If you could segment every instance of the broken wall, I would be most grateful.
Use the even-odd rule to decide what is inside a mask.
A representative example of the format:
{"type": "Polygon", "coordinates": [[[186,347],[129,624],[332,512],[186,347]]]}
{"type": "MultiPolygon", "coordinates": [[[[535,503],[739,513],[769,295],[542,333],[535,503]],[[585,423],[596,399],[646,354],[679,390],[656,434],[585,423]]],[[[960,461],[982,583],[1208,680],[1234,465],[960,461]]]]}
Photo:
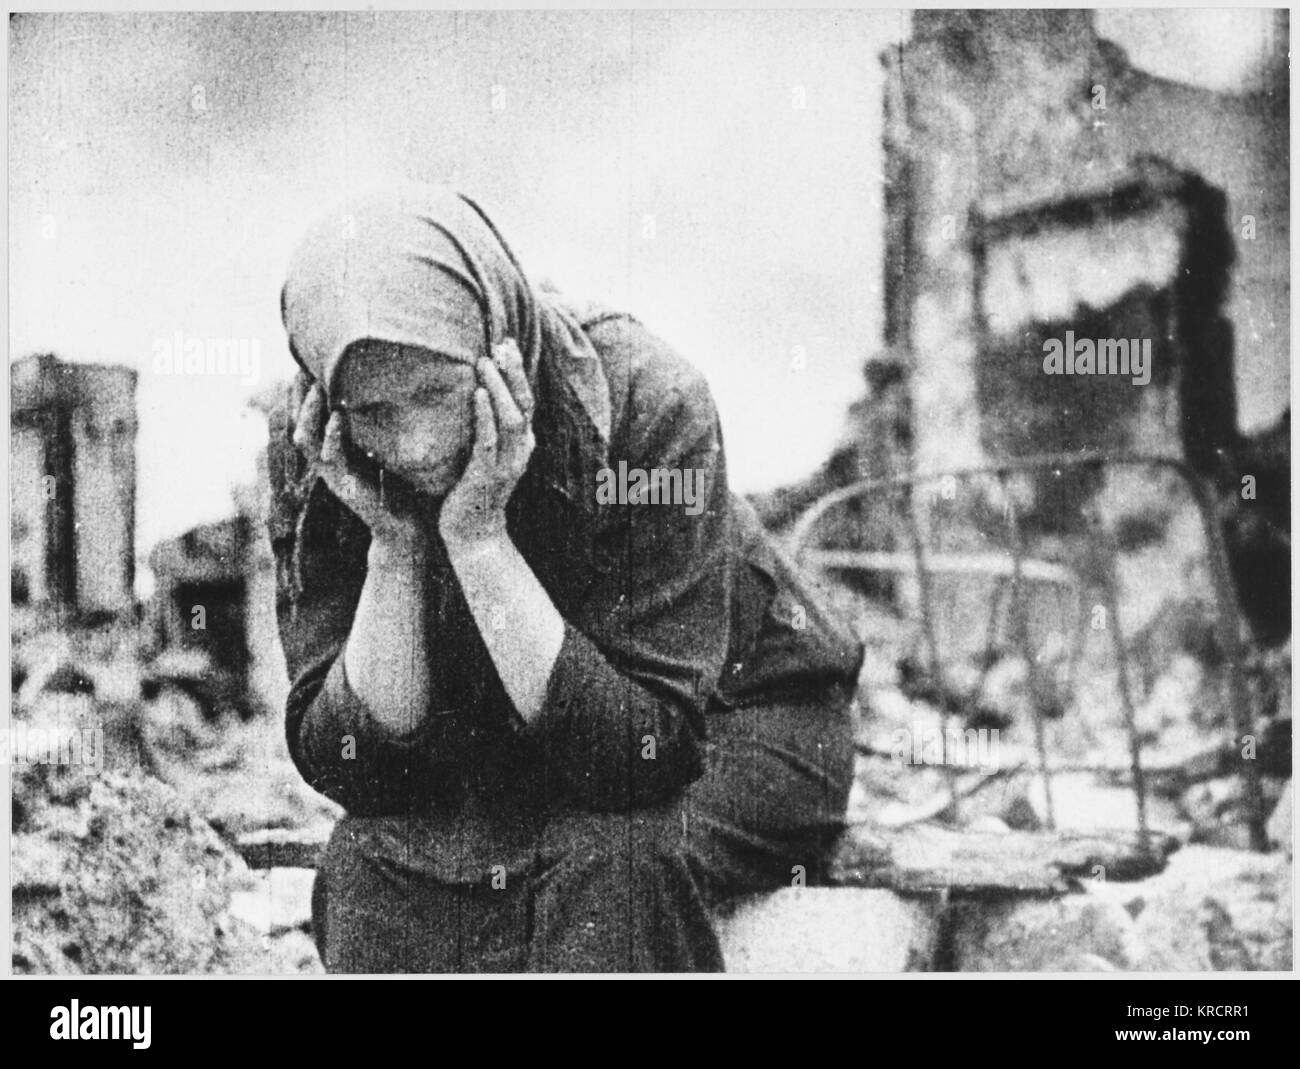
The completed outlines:
{"type": "Polygon", "coordinates": [[[1202,464],[1237,431],[1237,383],[1251,395],[1249,419],[1257,425],[1277,417],[1284,403],[1289,335],[1286,94],[1235,96],[1178,85],[1135,71],[1117,48],[1096,36],[1089,11],[926,11],[915,13],[913,41],[885,55],[887,190],[886,332],[889,343],[908,354],[917,466],[926,471],[980,462],[1017,437],[1046,451],[1089,447],[1137,449],[1178,456],[1203,448],[1202,464]],[[1060,416],[1071,404],[1062,398],[1036,409],[1033,398],[1001,391],[1010,360],[1042,376],[1041,338],[1027,326],[1090,316],[1100,326],[1147,331],[1155,349],[1155,384],[1121,392],[1115,382],[1050,383],[1058,395],[1086,392],[1096,398],[1093,422],[1060,416]],[[987,368],[989,331],[1001,334],[1000,368],[987,368]],[[1135,186],[1144,190],[1138,205],[1121,204],[1135,186]],[[1103,418],[1114,407],[1126,410],[1117,422],[1103,418]],[[1234,371],[1234,335],[1243,359],[1234,371]],[[987,230],[999,231],[1002,244],[988,240],[987,230]]]}
{"type": "Polygon", "coordinates": [[[14,465],[11,480],[11,537],[13,541],[13,579],[32,602],[53,602],[85,612],[120,612],[134,605],[136,372],[126,367],[68,364],[47,353],[17,361],[11,367],[11,453],[14,465]]]}

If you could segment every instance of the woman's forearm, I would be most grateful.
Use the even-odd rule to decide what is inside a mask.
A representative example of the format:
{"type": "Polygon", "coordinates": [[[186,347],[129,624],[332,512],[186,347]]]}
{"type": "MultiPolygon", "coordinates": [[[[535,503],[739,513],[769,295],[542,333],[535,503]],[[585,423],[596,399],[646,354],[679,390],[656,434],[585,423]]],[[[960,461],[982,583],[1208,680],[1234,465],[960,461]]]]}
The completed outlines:
{"type": "Polygon", "coordinates": [[[522,719],[532,721],[542,710],[552,670],[559,655],[566,631],[564,621],[543,587],[506,533],[488,540],[462,543],[446,541],[448,556],[483,639],[507,693],[522,719]]]}
{"type": "Polygon", "coordinates": [[[399,544],[377,539],[371,542],[367,573],[344,654],[344,665],[349,682],[375,719],[400,735],[417,728],[427,715],[429,678],[425,615],[426,547],[421,538],[399,544]]]}

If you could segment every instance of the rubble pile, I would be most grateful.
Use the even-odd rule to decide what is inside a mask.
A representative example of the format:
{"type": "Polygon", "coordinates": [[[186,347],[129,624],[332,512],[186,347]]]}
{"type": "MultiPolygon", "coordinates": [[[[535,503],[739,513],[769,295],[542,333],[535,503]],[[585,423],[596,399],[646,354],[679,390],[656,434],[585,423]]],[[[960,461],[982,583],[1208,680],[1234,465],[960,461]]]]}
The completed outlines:
{"type": "Polygon", "coordinates": [[[144,774],[88,774],[82,770],[36,765],[15,768],[14,825],[11,852],[14,972],[21,974],[264,974],[320,970],[313,951],[264,939],[256,929],[231,914],[231,898],[240,890],[258,886],[242,860],[172,788],[144,774]]]}
{"type": "Polygon", "coordinates": [[[339,809],[307,788],[290,762],[279,719],[264,716],[244,721],[227,709],[206,707],[181,685],[145,686],[152,668],[137,657],[134,631],[125,626],[70,627],[29,612],[15,620],[15,689],[11,740],[14,783],[12,840],[14,971],[35,974],[272,974],[322,971],[309,931],[310,873],[251,872],[233,845],[240,833],[255,829],[329,827],[339,809]]]}
{"type": "Polygon", "coordinates": [[[852,817],[892,825],[940,817],[953,825],[991,819],[1021,829],[1099,827],[1135,829],[1138,822],[1132,747],[1139,747],[1149,827],[1206,845],[1249,847],[1246,773],[1258,773],[1265,815],[1276,805],[1290,772],[1290,645],[1242,647],[1235,631],[1239,619],[1223,574],[1216,575],[1204,516],[1183,481],[1148,465],[1108,465],[1092,473],[1092,492],[1080,512],[1047,528],[1015,528],[1007,518],[1032,498],[1035,483],[976,476],[941,476],[919,481],[909,494],[870,501],[877,521],[864,527],[859,512],[868,502],[845,501],[801,531],[805,560],[821,566],[827,598],[854,625],[868,652],[860,681],[865,714],[859,729],[860,766],[852,817]],[[1021,563],[1013,566],[1011,549],[1020,539],[1021,563]],[[1045,759],[1051,774],[1050,792],[1040,771],[1045,759]]]}
{"type": "Polygon", "coordinates": [[[1290,971],[1293,967],[1291,858],[1282,853],[1262,854],[1194,846],[1176,852],[1164,873],[1135,883],[1086,881],[1082,893],[1042,902],[1018,900],[964,904],[953,911],[950,967],[959,971],[1116,972],[1290,971]]]}

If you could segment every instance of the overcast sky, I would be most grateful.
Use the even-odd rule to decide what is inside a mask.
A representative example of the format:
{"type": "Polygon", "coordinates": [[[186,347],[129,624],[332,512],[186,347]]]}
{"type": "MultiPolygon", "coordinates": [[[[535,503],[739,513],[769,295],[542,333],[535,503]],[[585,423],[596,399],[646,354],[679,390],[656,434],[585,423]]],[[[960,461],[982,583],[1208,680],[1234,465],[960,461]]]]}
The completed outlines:
{"type": "MultiPolygon", "coordinates": [[[[264,431],[245,401],[292,370],[278,319],[278,291],[288,250],[306,222],[347,192],[403,177],[451,182],[483,199],[532,271],[637,313],[705,371],[719,400],[734,486],[758,490],[803,476],[824,459],[839,433],[846,403],[861,391],[860,365],[881,341],[881,50],[907,34],[907,13],[827,11],[554,12],[19,15],[10,23],[10,356],[50,350],[67,359],[131,364],[140,371],[138,548],[231,512],[230,485],[249,480],[264,431]],[[151,366],[156,343],[183,336],[254,341],[260,354],[260,381],[158,375],[151,366]],[[806,353],[803,371],[791,367],[796,345],[806,353]]],[[[1177,25],[1153,12],[1104,14],[1099,26],[1149,70],[1227,88],[1247,87],[1260,13],[1180,12],[1177,25]]]]}

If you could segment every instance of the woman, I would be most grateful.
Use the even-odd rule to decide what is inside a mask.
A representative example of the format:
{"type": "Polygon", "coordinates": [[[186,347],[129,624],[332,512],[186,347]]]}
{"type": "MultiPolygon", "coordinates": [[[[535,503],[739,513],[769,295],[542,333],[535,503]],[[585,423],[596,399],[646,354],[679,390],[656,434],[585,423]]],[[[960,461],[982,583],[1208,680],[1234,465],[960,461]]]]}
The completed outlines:
{"type": "Polygon", "coordinates": [[[531,284],[491,221],[473,201],[439,187],[410,187],[364,198],[316,224],[294,252],[282,294],[283,320],[300,373],[293,398],[272,421],[270,528],[279,567],[279,621],[292,682],[286,725],[291,754],[308,783],[346,808],[319,869],[314,906],[317,939],[328,969],[341,972],[680,971],[723,968],[707,909],[728,895],[816,880],[828,841],[841,829],[852,770],[850,707],[862,649],[832,626],[770,544],[751,509],[729,493],[718,418],[703,378],[631,316],[576,306],[531,284]],[[629,480],[658,469],[653,492],[627,492],[629,480]]]}

